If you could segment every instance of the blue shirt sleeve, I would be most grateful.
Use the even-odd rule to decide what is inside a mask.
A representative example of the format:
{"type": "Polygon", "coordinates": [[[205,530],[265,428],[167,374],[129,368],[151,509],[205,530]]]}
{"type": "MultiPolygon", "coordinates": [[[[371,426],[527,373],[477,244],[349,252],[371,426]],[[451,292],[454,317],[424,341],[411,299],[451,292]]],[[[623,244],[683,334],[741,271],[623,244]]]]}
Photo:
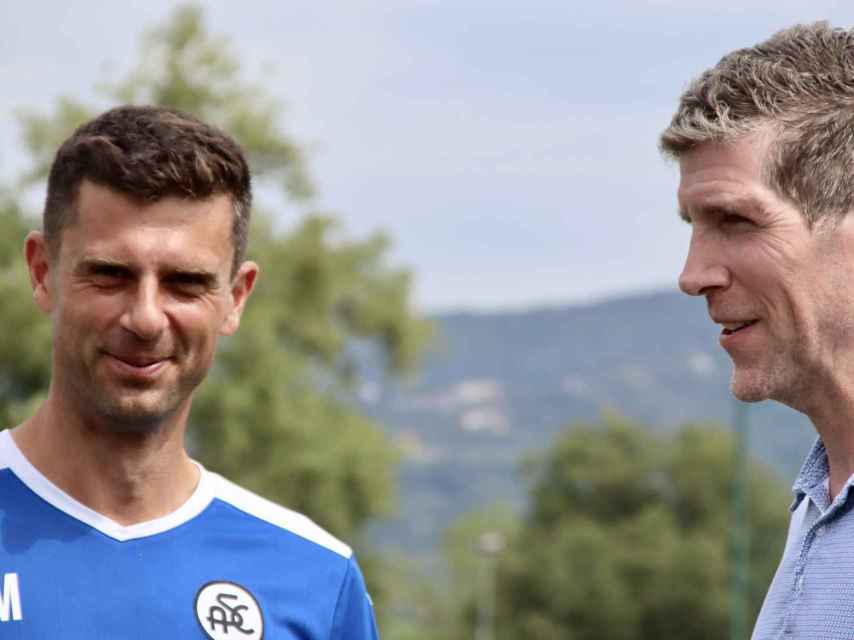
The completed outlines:
{"type": "Polygon", "coordinates": [[[331,640],[380,640],[375,619],[372,602],[366,588],[362,574],[354,557],[351,557],[338,600],[333,622],[331,640]]]}

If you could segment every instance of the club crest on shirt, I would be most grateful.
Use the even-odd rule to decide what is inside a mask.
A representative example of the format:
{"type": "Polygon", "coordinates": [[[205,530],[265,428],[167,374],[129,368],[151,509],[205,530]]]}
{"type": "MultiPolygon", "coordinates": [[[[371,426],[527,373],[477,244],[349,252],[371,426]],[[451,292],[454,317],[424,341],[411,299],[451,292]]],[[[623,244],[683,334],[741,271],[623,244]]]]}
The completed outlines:
{"type": "Polygon", "coordinates": [[[263,616],[258,602],[250,592],[238,584],[227,581],[215,581],[204,584],[197,593],[195,601],[195,614],[200,625],[211,640],[263,640],[263,616]]]}

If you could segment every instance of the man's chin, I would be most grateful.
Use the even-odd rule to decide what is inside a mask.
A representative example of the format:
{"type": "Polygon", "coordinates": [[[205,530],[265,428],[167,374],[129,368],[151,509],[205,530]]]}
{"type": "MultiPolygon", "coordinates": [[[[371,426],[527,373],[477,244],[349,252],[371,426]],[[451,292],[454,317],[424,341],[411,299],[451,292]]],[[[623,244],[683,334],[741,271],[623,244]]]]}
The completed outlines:
{"type": "Polygon", "coordinates": [[[768,399],[768,397],[762,393],[754,389],[749,389],[745,390],[731,385],[730,389],[733,396],[739,401],[747,403],[757,403],[768,399]]]}
{"type": "Polygon", "coordinates": [[[155,402],[142,400],[138,398],[132,399],[125,398],[101,407],[101,413],[109,430],[116,433],[141,434],[151,433],[157,430],[179,411],[181,403],[175,399],[171,402],[166,402],[162,400],[155,402]]]}
{"type": "Polygon", "coordinates": [[[753,372],[747,371],[741,371],[735,367],[732,373],[730,384],[730,391],[735,398],[743,402],[750,403],[755,403],[770,399],[772,395],[772,387],[770,379],[766,376],[757,375],[753,372]]]}

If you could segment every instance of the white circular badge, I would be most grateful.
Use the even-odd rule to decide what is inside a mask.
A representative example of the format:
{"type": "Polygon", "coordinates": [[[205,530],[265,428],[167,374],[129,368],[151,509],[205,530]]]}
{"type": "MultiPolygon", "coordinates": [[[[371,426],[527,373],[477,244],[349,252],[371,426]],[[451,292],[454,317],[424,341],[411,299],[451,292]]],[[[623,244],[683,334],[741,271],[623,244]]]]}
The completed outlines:
{"type": "Polygon", "coordinates": [[[196,595],[195,608],[197,620],[209,638],[213,640],[263,640],[263,618],[259,604],[252,594],[238,584],[224,581],[206,583],[196,595]]]}

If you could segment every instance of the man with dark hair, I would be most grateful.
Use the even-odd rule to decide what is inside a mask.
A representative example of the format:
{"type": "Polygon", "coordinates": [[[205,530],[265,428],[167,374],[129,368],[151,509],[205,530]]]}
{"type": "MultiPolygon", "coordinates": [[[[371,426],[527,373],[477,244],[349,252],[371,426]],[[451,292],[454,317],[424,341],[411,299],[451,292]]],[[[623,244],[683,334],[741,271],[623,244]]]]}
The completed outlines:
{"type": "Polygon", "coordinates": [[[351,549],[300,515],[266,501],[205,470],[186,455],[184,436],[193,393],[212,364],[218,337],[235,332],[259,272],[256,263],[244,260],[251,201],[250,174],[240,146],[220,131],[178,111],[153,107],[120,107],[80,127],[59,149],[49,175],[43,230],[29,233],[24,250],[36,305],[52,318],[53,332],[51,383],[45,399],[33,416],[0,438],[0,638],[160,638],[366,640],[377,638],[372,608],[351,549]]]}
{"type": "Polygon", "coordinates": [[[742,401],[777,400],[809,416],[819,436],[795,483],[793,513],[784,554],[757,621],[753,638],[851,638],[854,628],[854,517],[852,513],[854,474],[854,301],[849,291],[854,278],[854,64],[854,32],[819,24],[789,28],[757,46],[732,52],[693,82],[683,94],[675,117],[660,139],[663,151],[680,162],[681,176],[678,194],[681,216],[693,227],[689,252],[679,283],[685,293],[705,297],[711,319],[722,327],[720,342],[733,361],[731,392],[742,401]]]}

